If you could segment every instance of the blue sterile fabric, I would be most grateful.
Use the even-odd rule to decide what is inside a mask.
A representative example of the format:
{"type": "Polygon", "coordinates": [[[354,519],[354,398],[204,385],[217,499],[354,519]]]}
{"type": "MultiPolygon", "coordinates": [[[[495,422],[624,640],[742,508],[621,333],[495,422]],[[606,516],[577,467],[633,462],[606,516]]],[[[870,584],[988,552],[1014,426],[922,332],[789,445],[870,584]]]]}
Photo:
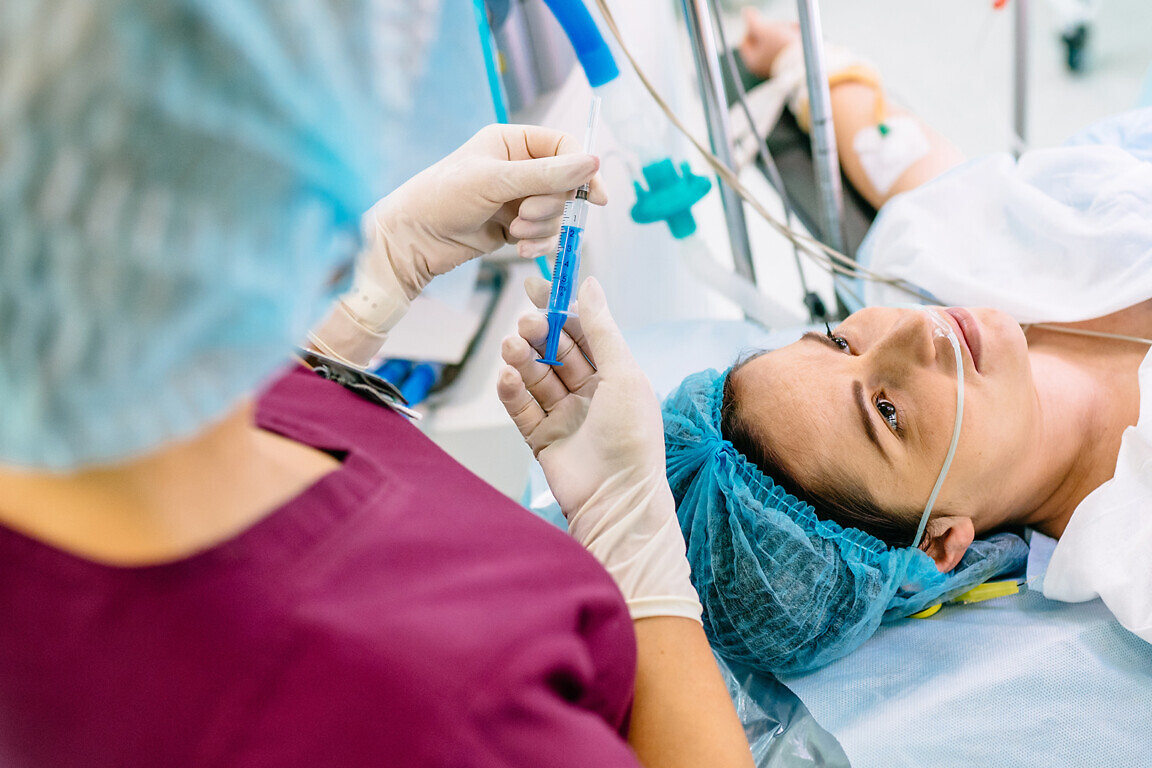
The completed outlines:
{"type": "Polygon", "coordinates": [[[917,548],[892,548],[867,533],[818,518],[812,506],[784,492],[720,435],[720,410],[726,373],[709,370],[690,375],[663,405],[668,480],[672,488],[709,640],[720,654],[758,670],[794,674],[816,669],[856,649],[885,621],[899,619],[957,595],[997,575],[1022,570],[1027,560],[1028,547],[1020,537],[1005,532],[974,542],[955,570],[939,573],[933,560],[917,548]]]}

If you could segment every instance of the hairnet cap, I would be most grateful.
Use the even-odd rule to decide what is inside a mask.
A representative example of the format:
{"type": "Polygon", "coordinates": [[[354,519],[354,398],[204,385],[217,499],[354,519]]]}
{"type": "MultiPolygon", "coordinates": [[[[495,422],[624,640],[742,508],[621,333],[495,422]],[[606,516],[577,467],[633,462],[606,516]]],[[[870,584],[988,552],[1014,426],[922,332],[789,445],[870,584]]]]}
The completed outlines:
{"type": "Polygon", "coordinates": [[[373,43],[368,0],[277,2],[270,0],[98,0],[80,3],[0,3],[0,68],[6,82],[0,100],[0,329],[0,463],[57,471],[126,459],[195,433],[221,418],[283,366],[323,307],[327,284],[338,264],[354,256],[360,215],[372,202],[384,176],[382,151],[395,132],[393,110],[377,93],[373,43]]]}
{"type": "Polygon", "coordinates": [[[726,374],[710,370],[690,375],[663,405],[668,479],[673,492],[695,584],[704,608],[703,621],[710,640],[720,654],[763,671],[797,673],[813,670],[851,652],[873,634],[882,621],[901,618],[959,594],[996,575],[1020,569],[1027,560],[1027,545],[1017,535],[1001,534],[973,542],[959,565],[949,573],[940,573],[932,559],[917,548],[892,548],[867,533],[818,518],[812,506],[784,492],[720,435],[720,411],[726,374]]]}

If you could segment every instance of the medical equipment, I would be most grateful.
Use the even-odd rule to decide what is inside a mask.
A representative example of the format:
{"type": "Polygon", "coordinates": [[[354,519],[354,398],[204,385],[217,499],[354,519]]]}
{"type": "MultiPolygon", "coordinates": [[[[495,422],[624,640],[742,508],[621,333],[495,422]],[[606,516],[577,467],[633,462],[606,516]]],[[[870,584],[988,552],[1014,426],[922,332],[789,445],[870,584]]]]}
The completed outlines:
{"type": "Polygon", "coordinates": [[[640,81],[669,120],[696,149],[722,180],[738,193],[744,201],[775,230],[787,239],[812,260],[830,273],[890,284],[905,294],[905,300],[910,296],[920,300],[932,300],[925,293],[901,281],[892,279],[861,266],[840,251],[806,234],[798,232],[776,218],[747,188],[739,179],[735,172],[714,155],[692,134],[660,95],[638,64],[626,45],[605,0],[595,0],[606,25],[620,46],[640,81]]]}
{"type": "MultiPolygon", "coordinates": [[[[719,27],[719,19],[714,19],[709,12],[707,0],[681,0],[681,6],[689,32],[689,38],[695,61],[705,118],[709,132],[710,147],[720,163],[728,167],[734,167],[727,104],[723,96],[723,82],[720,70],[713,26],[719,27]]],[[[756,281],[744,209],[737,190],[720,178],[718,184],[733,257],[733,266],[736,274],[752,283],[756,281]]]]}
{"type": "Polygon", "coordinates": [[[372,373],[396,387],[406,402],[415,407],[426,400],[440,378],[444,367],[441,363],[415,361],[396,358],[391,358],[379,365],[372,373]]]}
{"type": "MultiPolygon", "coordinates": [[[[726,165],[691,134],[666,103],[646,76],[625,44],[606,0],[595,0],[606,26],[619,45],[640,80],[672,124],[687,138],[722,180],[739,194],[747,205],[816,264],[833,275],[860,279],[869,284],[879,284],[900,295],[899,301],[906,302],[910,296],[919,302],[934,303],[933,298],[916,285],[858,263],[838,249],[805,234],[797,232],[769,212],[726,165]]],[[[840,229],[839,218],[831,212],[835,208],[842,208],[835,190],[835,175],[831,168],[832,154],[826,131],[821,131],[822,136],[813,151],[819,165],[818,172],[822,218],[828,222],[821,230],[824,237],[831,242],[837,242],[832,233],[840,229]]],[[[1026,30],[1025,0],[1018,0],[1016,23],[1016,74],[1014,96],[1015,119],[1018,137],[1023,137],[1027,96],[1024,69],[1026,65],[1026,30]]],[[[798,0],[801,11],[801,31],[809,51],[808,64],[822,66],[823,53],[818,42],[818,13],[813,0],[798,0]]],[[[837,291],[846,295],[852,309],[863,306],[855,289],[837,280],[837,291]]],[[[716,94],[706,90],[702,96],[706,99],[718,99],[716,94]]],[[[712,137],[713,143],[727,139],[712,137]]],[[[817,99],[812,109],[819,110],[817,99]]],[[[820,87],[826,91],[826,79],[820,87]]],[[[813,123],[820,118],[814,112],[813,123]]]]}
{"type": "Polygon", "coordinates": [[[544,0],[569,38],[594,94],[601,98],[605,106],[605,118],[616,138],[636,160],[640,175],[634,174],[634,188],[637,200],[631,211],[633,220],[640,224],[665,220],[676,239],[695,233],[696,225],[691,209],[709,191],[711,184],[707,179],[693,174],[686,162],[674,160],[669,153],[670,142],[666,123],[646,99],[638,98],[638,85],[632,72],[619,70],[609,47],[582,1],[544,0]]]}
{"type": "MultiPolygon", "coordinates": [[[[561,331],[567,319],[577,314],[569,308],[579,270],[583,234],[587,215],[589,184],[585,183],[577,189],[574,199],[565,203],[557,249],[552,275],[552,286],[547,309],[548,331],[544,356],[538,361],[551,365],[560,366],[564,364],[557,359],[561,331]]],[[[600,96],[593,96],[590,106],[583,148],[585,153],[591,153],[600,109],[600,96]]]]}
{"type": "MultiPolygon", "coordinates": [[[[739,205],[728,200],[731,189],[796,248],[831,274],[845,312],[864,306],[858,286],[845,281],[845,277],[886,284],[906,297],[930,303],[932,298],[913,284],[875,271],[845,255],[843,212],[828,100],[828,78],[822,77],[824,54],[819,36],[819,15],[814,0],[798,0],[810,100],[811,137],[818,178],[819,231],[827,243],[797,232],[787,223],[781,223],[749,192],[724,160],[715,156],[688,132],[646,76],[624,42],[606,0],[595,0],[603,21],[639,79],[668,118],[700,152],[721,179],[730,238],[736,260],[736,278],[755,284],[750,261],[741,244],[746,241],[739,205]]],[[[679,239],[695,230],[690,208],[708,188],[696,186],[697,180],[707,183],[681,163],[682,179],[670,157],[648,162],[667,142],[658,138],[663,132],[637,132],[639,124],[652,125],[643,104],[625,83],[630,73],[617,71],[607,48],[582,4],[545,0],[570,37],[594,89],[602,90],[606,103],[615,102],[608,112],[622,119],[612,127],[626,145],[640,157],[647,189],[636,180],[638,202],[632,212],[637,222],[652,221],[651,208],[657,208],[679,239]],[[647,195],[660,201],[659,206],[644,202],[647,195]],[[641,135],[641,141],[629,140],[628,135],[641,135]]],[[[730,140],[725,120],[714,117],[722,114],[723,93],[715,86],[717,54],[709,39],[715,26],[708,16],[707,2],[683,2],[709,120],[710,140],[724,158],[730,140]]],[[[922,136],[904,131],[895,142],[868,143],[871,137],[862,137],[869,172],[880,187],[923,151],[922,136]]],[[[1023,135],[1025,91],[1022,73],[1026,60],[1022,31],[1026,25],[1023,0],[1017,4],[1017,70],[1015,98],[1017,133],[1023,135]]],[[[804,303],[813,314],[818,308],[816,298],[805,286],[804,303]]],[[[725,269],[721,261],[699,262],[714,271],[725,269]]],[[[746,301],[736,300],[750,317],[764,312],[750,311],[746,301]]],[[[766,312],[779,315],[771,305],[766,312]]],[[[748,291],[736,292],[747,299],[748,291]]],[[[801,270],[802,287],[806,281],[801,270]]]]}
{"type": "MultiPolygon", "coordinates": [[[[687,162],[676,162],[668,153],[669,140],[665,123],[651,107],[647,99],[638,98],[635,76],[639,77],[674,124],[684,130],[633,60],[633,72],[617,70],[610,51],[581,3],[562,3],[545,0],[570,38],[594,92],[604,100],[606,116],[614,136],[638,162],[639,174],[633,178],[637,200],[630,213],[637,223],[665,221],[674,237],[682,241],[697,232],[692,209],[712,187],[708,179],[693,173],[687,162]]],[[[736,272],[730,275],[710,253],[706,243],[699,241],[679,247],[673,252],[684,259],[693,276],[735,302],[749,316],[766,325],[793,325],[801,318],[756,289],[749,255],[740,243],[745,241],[742,207],[736,202],[732,190],[745,194],[742,186],[729,184],[720,190],[725,197],[725,213],[736,250],[736,272]]],[[[624,45],[606,4],[599,3],[604,20],[630,60],[633,56],[624,45]]],[[[733,177],[724,163],[713,161],[722,180],[729,182],[733,177]]],[[[806,290],[805,303],[813,312],[820,307],[818,298],[806,290]]],[[[759,210],[771,220],[771,216],[760,205],[759,210]]],[[[724,121],[726,117],[713,115],[713,119],[724,121]]]]}

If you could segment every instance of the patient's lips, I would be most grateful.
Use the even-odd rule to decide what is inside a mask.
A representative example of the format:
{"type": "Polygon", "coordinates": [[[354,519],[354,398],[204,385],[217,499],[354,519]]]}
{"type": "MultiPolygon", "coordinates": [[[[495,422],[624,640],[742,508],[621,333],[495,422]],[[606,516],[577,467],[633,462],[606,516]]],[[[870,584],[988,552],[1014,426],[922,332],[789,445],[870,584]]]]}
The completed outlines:
{"type": "Polygon", "coordinates": [[[982,338],[978,323],[973,315],[964,308],[953,307],[944,310],[956,323],[960,330],[960,338],[968,350],[976,372],[981,374],[982,338]]]}

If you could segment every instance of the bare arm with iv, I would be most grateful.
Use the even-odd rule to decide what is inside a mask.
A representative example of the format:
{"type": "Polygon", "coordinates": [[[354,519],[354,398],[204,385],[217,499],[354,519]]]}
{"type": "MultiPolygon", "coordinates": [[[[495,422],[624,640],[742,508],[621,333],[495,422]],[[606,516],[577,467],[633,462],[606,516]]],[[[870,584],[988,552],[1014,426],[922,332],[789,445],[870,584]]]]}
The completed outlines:
{"type": "MultiPolygon", "coordinates": [[[[914,114],[890,102],[886,97],[879,73],[865,60],[840,47],[828,45],[825,50],[827,60],[833,123],[841,166],[854,188],[877,210],[893,196],[918,186],[962,162],[965,158],[951,142],[914,114]]],[[[752,7],[744,12],[745,34],[739,46],[741,58],[751,73],[782,85],[781,94],[802,128],[808,129],[804,60],[798,27],[793,23],[765,19],[752,7]]],[[[746,126],[746,121],[737,110],[734,124],[746,126]]]]}

